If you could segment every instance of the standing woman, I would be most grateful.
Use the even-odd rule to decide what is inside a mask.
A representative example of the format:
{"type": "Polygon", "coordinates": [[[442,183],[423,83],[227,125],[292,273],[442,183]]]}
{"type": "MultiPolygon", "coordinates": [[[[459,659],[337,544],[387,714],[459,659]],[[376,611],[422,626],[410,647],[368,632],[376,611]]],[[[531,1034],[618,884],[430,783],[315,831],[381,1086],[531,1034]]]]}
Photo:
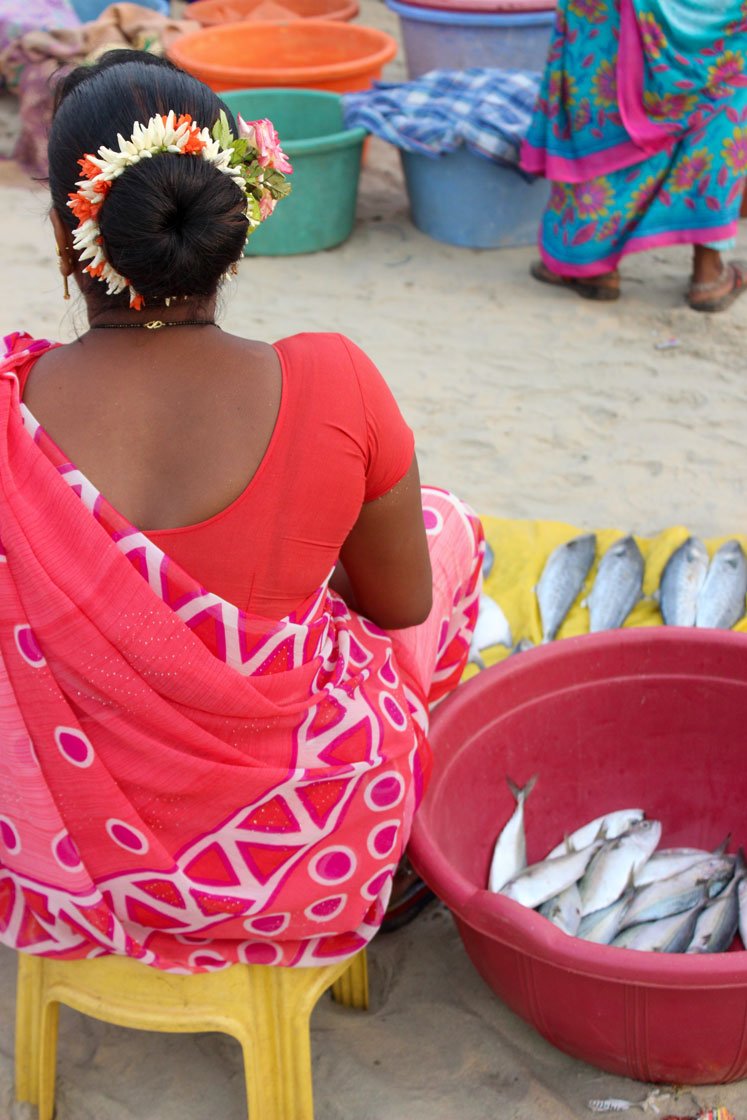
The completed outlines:
{"type": "Polygon", "coordinates": [[[476,614],[483,544],[479,521],[451,494],[420,487],[412,437],[382,377],[362,351],[340,334],[299,334],[269,344],[227,334],[215,322],[219,285],[241,258],[248,232],[272,213],[289,169],[269,121],[242,127],[242,140],[225,106],[209,88],[151,55],[117,51],[63,79],[49,142],[51,216],[64,282],[75,281],[84,296],[90,329],[68,346],[11,333],[0,369],[0,698],[0,941],[22,950],[63,959],[121,953],[162,968],[211,970],[235,962],[307,966],[345,959],[368,942],[380,926],[429,769],[427,705],[459,682],[476,614]]]}
{"type": "Polygon", "coordinates": [[[725,310],[747,287],[747,264],[723,261],[722,253],[734,247],[747,162],[747,9],[741,0],[558,0],[557,18],[541,91],[522,153],[522,168],[554,181],[540,231],[541,261],[532,266],[532,275],[540,281],[572,289],[585,298],[611,301],[620,297],[618,263],[625,254],[672,244],[693,244],[693,267],[686,300],[695,311],[725,310]]]}

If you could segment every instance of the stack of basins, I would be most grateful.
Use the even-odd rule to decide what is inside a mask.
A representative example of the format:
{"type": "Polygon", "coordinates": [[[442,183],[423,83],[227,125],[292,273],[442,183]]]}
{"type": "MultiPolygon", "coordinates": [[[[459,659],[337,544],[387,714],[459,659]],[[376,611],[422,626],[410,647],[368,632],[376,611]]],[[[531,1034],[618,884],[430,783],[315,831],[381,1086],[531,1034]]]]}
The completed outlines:
{"type": "MultiPolygon", "coordinates": [[[[549,192],[545,181],[531,183],[512,171],[474,155],[464,148],[435,161],[417,153],[402,152],[402,161],[414,222],[422,231],[439,240],[474,248],[495,248],[535,243],[539,220],[549,192]]],[[[556,0],[385,0],[388,7],[398,15],[409,77],[414,79],[432,70],[464,70],[476,68],[543,72],[555,17],[556,0]]]]}
{"type": "Polygon", "coordinates": [[[248,255],[277,255],[311,252],[333,247],[346,239],[352,231],[365,130],[344,128],[341,94],[369,88],[396,53],[397,42],[384,32],[347,22],[357,14],[357,4],[348,0],[198,0],[187,14],[202,24],[200,29],[180,37],[168,48],[169,59],[219,92],[234,113],[248,120],[270,118],[278,131],[283,149],[293,165],[291,196],[281,201],[274,215],[251,236],[246,251],[248,255]]]}

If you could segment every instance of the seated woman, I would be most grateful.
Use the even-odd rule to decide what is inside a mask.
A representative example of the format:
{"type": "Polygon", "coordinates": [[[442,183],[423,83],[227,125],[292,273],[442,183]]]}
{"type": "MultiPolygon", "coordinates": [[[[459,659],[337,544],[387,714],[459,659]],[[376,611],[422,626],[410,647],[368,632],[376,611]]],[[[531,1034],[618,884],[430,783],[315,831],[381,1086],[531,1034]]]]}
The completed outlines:
{"type": "Polygon", "coordinates": [[[476,516],[447,492],[420,488],[412,436],[380,374],[362,351],[338,334],[299,334],[268,344],[227,334],[214,322],[220,281],[241,258],[247,234],[283,195],[286,161],[265,121],[238,139],[231,115],[208,87],[150,55],[117,51],[63,79],[49,143],[51,218],[65,281],[74,277],[85,299],[90,329],[68,346],[12,333],[0,371],[0,631],[2,714],[0,765],[0,941],[21,950],[65,959],[122,953],[164,969],[210,970],[235,962],[310,965],[344,959],[366,944],[379,928],[429,770],[427,705],[457,684],[467,656],[480,588],[482,535],[476,516]]]}
{"type": "Polygon", "coordinates": [[[619,261],[627,254],[674,244],[693,245],[692,272],[686,298],[692,310],[723,312],[747,287],[747,263],[723,260],[723,253],[735,246],[747,165],[747,9],[741,0],[695,3],[672,0],[560,0],[541,92],[522,154],[522,167],[554,181],[540,229],[541,258],[530,269],[536,280],[568,288],[587,299],[616,300],[620,293],[619,261]]]}

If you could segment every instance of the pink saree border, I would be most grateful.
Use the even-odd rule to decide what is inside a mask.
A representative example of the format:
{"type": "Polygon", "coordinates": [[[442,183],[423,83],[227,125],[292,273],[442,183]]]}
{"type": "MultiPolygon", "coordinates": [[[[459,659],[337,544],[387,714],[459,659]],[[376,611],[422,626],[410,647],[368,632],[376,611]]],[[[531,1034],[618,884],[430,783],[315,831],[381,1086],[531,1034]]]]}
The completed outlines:
{"type": "Polygon", "coordinates": [[[669,245],[684,244],[707,244],[713,241],[718,241],[737,236],[738,220],[725,225],[704,229],[676,230],[629,239],[619,251],[587,264],[574,265],[556,258],[547,252],[540,241],[539,246],[540,255],[546,266],[558,275],[573,277],[595,276],[614,269],[622,258],[627,255],[669,245]]]}
{"type": "MultiPolygon", "coordinates": [[[[521,148],[520,166],[526,172],[543,175],[549,180],[570,183],[580,183],[615,170],[620,170],[634,165],[646,158],[648,154],[632,141],[627,141],[601,152],[588,156],[571,159],[554,155],[545,149],[535,147],[525,140],[521,148]]],[[[673,149],[675,137],[668,137],[663,149],[673,149]]]]}

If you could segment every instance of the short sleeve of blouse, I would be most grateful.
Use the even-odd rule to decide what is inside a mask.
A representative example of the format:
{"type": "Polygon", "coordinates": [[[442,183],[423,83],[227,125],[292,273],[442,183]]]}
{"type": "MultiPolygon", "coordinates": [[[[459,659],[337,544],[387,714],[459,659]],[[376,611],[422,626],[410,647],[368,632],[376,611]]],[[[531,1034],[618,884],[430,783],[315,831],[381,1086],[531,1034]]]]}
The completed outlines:
{"type": "Polygon", "coordinates": [[[340,336],[350,358],[359,386],[365,415],[368,450],[364,502],[372,501],[384,495],[402,479],[411,465],[414,453],[414,435],[404,419],[391,391],[384,378],[370,358],[350,339],[340,336]]]}

